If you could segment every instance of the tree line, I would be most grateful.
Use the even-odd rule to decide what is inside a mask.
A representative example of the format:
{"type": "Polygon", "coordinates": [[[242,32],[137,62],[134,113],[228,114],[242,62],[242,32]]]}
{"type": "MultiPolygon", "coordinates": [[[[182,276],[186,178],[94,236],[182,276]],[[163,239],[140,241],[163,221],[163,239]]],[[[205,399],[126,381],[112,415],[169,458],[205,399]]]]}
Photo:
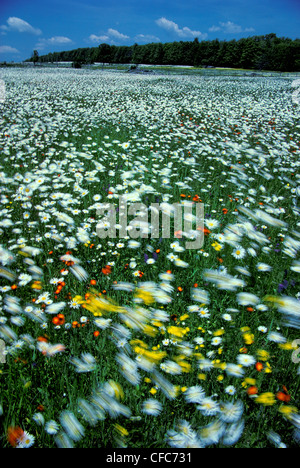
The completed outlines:
{"type": "MultiPolygon", "coordinates": [[[[198,67],[226,67],[259,70],[286,71],[300,71],[300,39],[293,40],[285,37],[278,37],[273,33],[265,35],[251,37],[228,41],[216,39],[199,41],[197,37],[192,41],[184,41],[164,43],[150,43],[142,45],[122,46],[111,45],[104,43],[96,47],[82,48],[66,51],[49,53],[38,57],[38,61],[42,63],[69,62],[76,64],[91,64],[95,63],[124,64],[175,65],[186,65],[198,67]]],[[[33,56],[26,61],[37,62],[37,57],[33,56]]]]}

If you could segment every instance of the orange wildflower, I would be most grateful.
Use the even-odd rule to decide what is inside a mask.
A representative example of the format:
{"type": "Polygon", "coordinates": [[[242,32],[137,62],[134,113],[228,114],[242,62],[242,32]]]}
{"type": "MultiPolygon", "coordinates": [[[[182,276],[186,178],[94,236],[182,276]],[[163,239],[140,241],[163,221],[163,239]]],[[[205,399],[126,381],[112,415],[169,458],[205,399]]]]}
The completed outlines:
{"type": "Polygon", "coordinates": [[[111,273],[111,267],[110,265],[106,265],[103,269],[102,267],[102,273],[106,275],[112,274],[111,273]]]}
{"type": "Polygon", "coordinates": [[[257,362],[255,365],[257,371],[261,372],[262,371],[264,366],[263,365],[261,362],[257,362]]]}
{"type": "Polygon", "coordinates": [[[279,400],[285,402],[289,402],[291,398],[291,396],[285,393],[280,391],[281,392],[277,392],[276,397],[279,400]]]}
{"type": "Polygon", "coordinates": [[[291,398],[291,397],[288,393],[287,389],[283,384],[282,389],[282,391],[279,391],[276,395],[277,399],[284,402],[289,402],[291,398]]]}
{"type": "Polygon", "coordinates": [[[48,342],[48,339],[45,337],[39,336],[37,339],[37,341],[42,342],[48,342]]]}
{"type": "Polygon", "coordinates": [[[7,433],[7,439],[11,446],[16,447],[18,444],[21,437],[23,436],[24,432],[19,426],[15,426],[17,427],[9,427],[7,433]]]}
{"type": "Polygon", "coordinates": [[[59,313],[57,316],[58,320],[60,325],[63,325],[65,322],[65,318],[64,314],[59,313]]]}
{"type": "Polygon", "coordinates": [[[52,323],[55,325],[59,325],[59,320],[57,316],[55,316],[54,318],[53,316],[52,323]]]}

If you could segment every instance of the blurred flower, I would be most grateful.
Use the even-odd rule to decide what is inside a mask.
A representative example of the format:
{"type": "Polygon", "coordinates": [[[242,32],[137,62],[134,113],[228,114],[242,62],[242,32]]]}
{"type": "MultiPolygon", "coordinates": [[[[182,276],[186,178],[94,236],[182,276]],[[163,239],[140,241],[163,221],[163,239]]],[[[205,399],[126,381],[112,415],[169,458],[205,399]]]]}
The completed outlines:
{"type": "Polygon", "coordinates": [[[60,416],[60,422],[66,433],[71,439],[75,441],[79,441],[83,436],[85,431],[84,432],[84,428],[82,425],[71,411],[63,411],[60,416]]]}
{"type": "Polygon", "coordinates": [[[24,435],[24,431],[18,426],[10,426],[8,429],[7,433],[7,437],[8,441],[13,447],[17,447],[20,443],[20,440],[23,435],[24,435]]]}
{"type": "Polygon", "coordinates": [[[269,392],[266,392],[259,395],[255,398],[255,402],[258,403],[262,404],[265,406],[271,406],[275,404],[276,403],[275,396],[273,393],[269,392]]]}
{"type": "Polygon", "coordinates": [[[161,412],[163,407],[162,408],[162,404],[158,401],[152,398],[149,399],[144,401],[142,407],[142,411],[146,414],[154,416],[158,416],[161,412]]]}

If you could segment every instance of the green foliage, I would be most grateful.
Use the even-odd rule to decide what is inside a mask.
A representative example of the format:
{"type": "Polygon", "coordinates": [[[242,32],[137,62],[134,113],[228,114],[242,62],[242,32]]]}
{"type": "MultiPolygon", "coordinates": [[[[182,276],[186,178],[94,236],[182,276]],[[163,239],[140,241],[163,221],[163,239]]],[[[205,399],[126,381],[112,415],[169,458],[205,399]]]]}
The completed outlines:
{"type": "Polygon", "coordinates": [[[38,62],[39,58],[39,54],[37,50],[34,50],[33,53],[32,58],[32,62],[33,60],[34,65],[38,62]]]}
{"type": "MultiPolygon", "coordinates": [[[[84,64],[95,63],[93,62],[123,64],[128,63],[162,65],[171,65],[206,66],[223,67],[279,71],[300,71],[300,39],[293,40],[285,37],[278,38],[275,33],[265,35],[248,37],[229,41],[216,39],[209,41],[199,41],[196,37],[195,41],[185,41],[166,43],[152,43],[141,45],[135,44],[131,46],[116,46],[103,43],[98,47],[77,49],[69,51],[50,53],[39,58],[40,62],[80,61],[84,64]]],[[[37,58],[33,57],[29,60],[35,62],[37,58]]]]}

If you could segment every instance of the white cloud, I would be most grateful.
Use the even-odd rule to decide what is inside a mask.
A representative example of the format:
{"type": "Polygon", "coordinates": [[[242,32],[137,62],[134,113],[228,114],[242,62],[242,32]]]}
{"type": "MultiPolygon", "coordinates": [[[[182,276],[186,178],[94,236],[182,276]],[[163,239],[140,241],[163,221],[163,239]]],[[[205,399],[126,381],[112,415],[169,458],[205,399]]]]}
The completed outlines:
{"type": "Polygon", "coordinates": [[[134,40],[137,42],[151,43],[152,42],[160,42],[160,40],[157,36],[149,35],[139,34],[135,36],[134,40]]]}
{"type": "Polygon", "coordinates": [[[5,46],[0,46],[0,54],[5,53],[13,53],[13,54],[15,53],[19,53],[19,49],[18,51],[17,49],[10,46],[3,45],[5,46]]]}
{"type": "Polygon", "coordinates": [[[120,40],[124,40],[129,39],[129,36],[125,35],[121,33],[116,30],[109,28],[107,34],[109,34],[107,35],[120,40]]]}
{"type": "Polygon", "coordinates": [[[7,25],[4,25],[0,26],[0,28],[4,31],[16,31],[22,33],[28,33],[36,35],[40,35],[42,32],[41,30],[32,26],[27,22],[19,18],[15,17],[9,17],[7,21],[7,25]]]}
{"type": "Polygon", "coordinates": [[[183,27],[181,30],[178,25],[178,24],[163,17],[156,20],[156,24],[160,27],[177,35],[180,37],[185,38],[199,37],[204,38],[208,35],[199,31],[194,31],[187,27],[183,27]]]}
{"type": "Polygon", "coordinates": [[[47,46],[62,45],[67,44],[71,44],[73,41],[67,37],[61,36],[55,36],[48,39],[42,37],[36,45],[36,48],[40,50],[44,49],[47,46]]]}
{"type": "Polygon", "coordinates": [[[63,44],[72,43],[72,40],[67,37],[61,36],[55,36],[47,40],[48,44],[63,44]]]}
{"type": "Polygon", "coordinates": [[[213,26],[209,28],[210,33],[211,32],[215,32],[221,30],[221,28],[217,26],[213,26]]]}
{"type": "Polygon", "coordinates": [[[243,29],[241,26],[230,21],[225,22],[219,22],[220,26],[216,26],[214,25],[208,29],[211,32],[221,31],[224,33],[232,34],[236,34],[244,32],[251,32],[255,31],[253,27],[243,29]]]}
{"type": "Polygon", "coordinates": [[[109,28],[106,33],[102,35],[97,36],[99,35],[91,34],[89,37],[89,41],[95,43],[115,43],[115,41],[125,41],[131,38],[127,35],[123,34],[116,30],[111,28],[109,28]]]}
{"type": "Polygon", "coordinates": [[[98,36],[94,34],[91,34],[89,37],[89,39],[90,41],[95,43],[104,42],[109,40],[109,36],[105,35],[98,36]]]}
{"type": "Polygon", "coordinates": [[[229,21],[225,23],[224,22],[220,22],[220,24],[224,31],[228,33],[238,33],[242,32],[242,27],[239,25],[232,23],[234,22],[229,21]]]}

